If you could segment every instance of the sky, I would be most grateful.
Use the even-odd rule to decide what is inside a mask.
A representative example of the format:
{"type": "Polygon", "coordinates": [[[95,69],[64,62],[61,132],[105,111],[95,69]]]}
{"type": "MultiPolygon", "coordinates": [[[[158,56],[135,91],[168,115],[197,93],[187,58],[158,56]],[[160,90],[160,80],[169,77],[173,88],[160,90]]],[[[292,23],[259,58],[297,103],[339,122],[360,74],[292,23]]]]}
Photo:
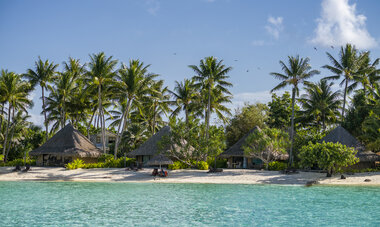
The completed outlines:
{"type": "MultiPolygon", "coordinates": [[[[374,0],[303,0],[268,0],[264,1],[248,0],[106,0],[68,0],[62,1],[40,0],[0,0],[0,68],[19,73],[25,73],[28,68],[34,68],[34,63],[40,56],[43,60],[48,59],[60,65],[70,57],[79,58],[82,63],[89,62],[89,55],[103,51],[121,62],[126,63],[131,59],[139,59],[146,64],[150,64],[149,71],[160,75],[169,89],[173,89],[175,80],[180,81],[195,75],[187,65],[198,65],[201,59],[208,56],[214,56],[233,68],[229,75],[233,86],[231,90],[234,96],[230,109],[240,107],[245,103],[268,102],[271,98],[270,90],[280,82],[270,75],[270,72],[281,72],[279,60],[286,61],[288,56],[309,57],[312,68],[321,70],[321,74],[311,79],[315,81],[332,74],[320,67],[329,63],[326,55],[326,51],[337,57],[341,46],[351,42],[360,50],[370,50],[372,58],[380,57],[380,30],[378,30],[380,1],[374,0]]],[[[31,95],[35,105],[29,112],[34,123],[42,126],[43,120],[41,113],[41,91],[38,87],[31,95]]],[[[289,87],[278,93],[290,90],[289,87]]]]}

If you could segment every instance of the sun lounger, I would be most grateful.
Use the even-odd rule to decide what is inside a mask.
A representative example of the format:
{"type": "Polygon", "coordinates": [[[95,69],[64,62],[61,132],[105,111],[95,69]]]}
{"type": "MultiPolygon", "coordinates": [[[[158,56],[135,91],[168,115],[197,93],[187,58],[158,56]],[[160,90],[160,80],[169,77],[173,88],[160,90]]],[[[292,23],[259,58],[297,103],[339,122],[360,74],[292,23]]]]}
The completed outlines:
{"type": "Polygon", "coordinates": [[[28,172],[30,169],[30,165],[27,164],[25,169],[22,170],[22,172],[28,172]]]}
{"type": "Polygon", "coordinates": [[[210,166],[209,169],[208,173],[214,173],[219,172],[223,172],[223,169],[221,168],[216,168],[216,169],[210,166]]]}

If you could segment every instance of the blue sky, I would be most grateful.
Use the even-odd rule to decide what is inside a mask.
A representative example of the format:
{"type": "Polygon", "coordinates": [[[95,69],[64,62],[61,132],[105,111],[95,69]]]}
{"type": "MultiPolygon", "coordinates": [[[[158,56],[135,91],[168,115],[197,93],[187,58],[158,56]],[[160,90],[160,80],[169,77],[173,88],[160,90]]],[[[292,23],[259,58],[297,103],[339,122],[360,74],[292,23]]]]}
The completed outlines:
{"type": "MultiPolygon", "coordinates": [[[[298,55],[310,58],[312,66],[317,69],[328,62],[325,51],[337,56],[340,45],[350,42],[362,50],[370,50],[373,58],[379,57],[380,33],[378,29],[380,2],[375,0],[325,0],[319,1],[307,0],[303,1],[295,0],[284,1],[280,0],[255,1],[245,0],[180,0],[72,1],[42,1],[0,0],[0,68],[21,73],[34,66],[34,61],[40,56],[60,64],[70,57],[79,58],[83,63],[89,61],[89,54],[103,51],[122,62],[138,58],[151,66],[150,71],[160,74],[169,88],[173,88],[174,82],[194,75],[187,65],[198,64],[201,58],[211,55],[224,60],[225,65],[234,67],[230,74],[233,86],[234,101],[232,107],[242,106],[244,102],[266,102],[271,99],[269,92],[279,81],[270,76],[269,72],[280,72],[279,60],[286,60],[288,55],[298,55]]],[[[37,89],[32,94],[35,106],[30,112],[33,122],[41,124],[41,90],[37,89]]],[[[316,80],[332,74],[321,69],[322,74],[313,79],[316,80]]]]}

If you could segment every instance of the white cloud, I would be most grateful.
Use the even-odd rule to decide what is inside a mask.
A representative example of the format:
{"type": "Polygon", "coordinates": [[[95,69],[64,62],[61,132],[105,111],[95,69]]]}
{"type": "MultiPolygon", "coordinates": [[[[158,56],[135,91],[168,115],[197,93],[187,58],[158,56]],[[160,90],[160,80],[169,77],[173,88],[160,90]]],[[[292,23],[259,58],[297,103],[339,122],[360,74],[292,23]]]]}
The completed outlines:
{"type": "Polygon", "coordinates": [[[280,33],[283,29],[283,18],[281,17],[277,17],[277,18],[270,16],[269,15],[268,22],[269,24],[265,26],[265,28],[269,34],[273,36],[275,39],[279,39],[280,33]]]}
{"type": "MultiPolygon", "coordinates": [[[[248,92],[234,94],[233,98],[232,103],[227,106],[231,109],[235,109],[243,107],[245,103],[253,104],[259,102],[259,103],[263,103],[265,104],[271,101],[272,94],[268,89],[268,91],[248,92]]],[[[286,90],[280,90],[282,91],[278,91],[274,92],[278,95],[281,95],[285,93],[286,90]]]]}
{"type": "Polygon", "coordinates": [[[147,7],[147,11],[152,15],[156,15],[156,14],[160,8],[160,4],[158,0],[146,0],[145,3],[145,4],[147,7]]]}
{"type": "Polygon", "coordinates": [[[363,15],[356,13],[356,4],[349,5],[348,0],[323,0],[321,5],[322,9],[321,13],[321,17],[317,20],[318,24],[315,30],[315,37],[310,42],[323,46],[340,46],[349,43],[355,44],[357,48],[364,49],[374,47],[378,45],[375,39],[368,32],[365,25],[366,17],[363,15]]]}
{"type": "Polygon", "coordinates": [[[33,124],[40,126],[43,126],[44,119],[42,115],[38,114],[29,113],[30,117],[29,121],[30,120],[33,124]]]}

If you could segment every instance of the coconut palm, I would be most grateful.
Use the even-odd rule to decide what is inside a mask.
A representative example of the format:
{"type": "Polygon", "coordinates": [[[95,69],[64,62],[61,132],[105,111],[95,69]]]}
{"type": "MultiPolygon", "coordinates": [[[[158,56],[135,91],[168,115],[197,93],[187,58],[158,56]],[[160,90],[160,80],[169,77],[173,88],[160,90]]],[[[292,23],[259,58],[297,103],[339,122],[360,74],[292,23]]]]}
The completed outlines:
{"type": "Polygon", "coordinates": [[[361,54],[363,55],[358,56],[357,49],[350,44],[346,44],[346,46],[341,48],[339,55],[339,59],[337,61],[330,53],[326,53],[332,65],[324,65],[323,67],[335,74],[335,75],[324,78],[330,80],[335,80],[339,79],[343,76],[343,79],[340,84],[342,87],[344,83],[343,104],[341,118],[342,116],[342,122],[344,121],[345,113],[346,98],[347,94],[351,92],[354,89],[349,89],[349,85],[353,80],[355,75],[357,75],[362,65],[363,60],[366,59],[366,54],[361,54]]]}
{"type": "Polygon", "coordinates": [[[227,95],[231,95],[230,90],[229,92],[228,87],[232,87],[232,84],[225,80],[229,78],[228,74],[232,69],[232,67],[227,67],[223,64],[223,60],[218,61],[216,58],[211,56],[212,57],[207,57],[201,60],[199,66],[193,65],[188,66],[197,74],[193,78],[195,81],[195,87],[199,89],[204,93],[207,98],[207,103],[205,106],[205,112],[206,134],[206,140],[208,140],[208,135],[211,111],[211,99],[212,91],[215,87],[222,93],[227,95]]]}
{"type": "Polygon", "coordinates": [[[305,89],[306,94],[302,95],[299,101],[301,103],[302,109],[299,116],[302,116],[299,121],[304,122],[308,125],[317,126],[321,126],[324,131],[326,128],[326,124],[331,124],[336,122],[339,115],[339,109],[341,108],[340,91],[333,92],[332,87],[333,83],[329,83],[325,80],[322,80],[317,83],[312,83],[307,85],[305,89]]]}
{"type": "Polygon", "coordinates": [[[138,60],[131,60],[129,63],[129,67],[123,64],[121,70],[119,70],[118,81],[116,88],[116,96],[121,105],[121,113],[117,119],[117,123],[118,127],[116,140],[115,145],[114,156],[116,160],[118,147],[120,140],[120,136],[126,129],[129,115],[132,105],[138,105],[142,97],[150,92],[150,88],[149,86],[152,82],[154,78],[158,76],[157,74],[148,73],[148,69],[150,65],[146,65],[138,60]]]}
{"type": "Polygon", "coordinates": [[[142,104],[139,108],[139,111],[142,113],[141,116],[144,120],[148,126],[152,135],[158,130],[159,130],[164,123],[162,116],[168,114],[170,110],[169,106],[171,102],[169,100],[170,96],[168,93],[168,88],[164,86],[164,80],[159,80],[157,81],[153,81],[150,86],[150,91],[148,95],[144,96],[142,100],[142,104]]]}
{"type": "Polygon", "coordinates": [[[103,104],[104,100],[104,96],[107,92],[112,84],[116,81],[114,80],[116,73],[114,69],[117,64],[117,60],[113,60],[111,55],[108,59],[102,51],[101,53],[90,55],[91,60],[88,65],[89,69],[86,74],[86,79],[85,81],[88,87],[86,88],[90,91],[97,92],[98,115],[100,119],[102,130],[102,144],[103,152],[106,152],[105,143],[105,129],[104,106],[103,104]]]}
{"type": "Polygon", "coordinates": [[[71,99],[72,99],[72,95],[76,86],[75,80],[72,73],[68,72],[58,73],[58,76],[54,78],[54,88],[50,88],[50,95],[46,99],[46,104],[47,106],[45,111],[49,113],[48,118],[48,123],[53,122],[53,126],[51,130],[53,132],[57,131],[59,128],[63,128],[65,126],[67,118],[67,106],[71,99]]]}
{"type": "Polygon", "coordinates": [[[357,74],[353,75],[353,83],[348,87],[348,91],[352,91],[353,90],[359,85],[361,85],[365,95],[366,93],[367,95],[367,91],[370,91],[369,94],[371,94],[371,91],[375,89],[376,84],[380,81],[380,69],[376,68],[380,61],[380,58],[375,59],[374,62],[370,63],[370,61],[369,52],[365,52],[361,54],[362,61],[359,63],[361,64],[357,74]]]}
{"type": "Polygon", "coordinates": [[[289,165],[291,165],[293,160],[292,154],[294,137],[294,111],[295,99],[299,94],[299,86],[307,82],[306,80],[310,78],[315,75],[321,73],[317,70],[313,70],[309,62],[309,58],[301,58],[298,56],[294,57],[292,56],[288,56],[288,66],[282,61],[279,62],[284,73],[285,74],[273,72],[269,74],[280,80],[282,80],[282,82],[272,89],[271,92],[281,89],[289,85],[292,86],[292,105],[291,128],[290,133],[291,139],[291,143],[289,157],[289,165]]]}
{"type": "Polygon", "coordinates": [[[185,121],[187,125],[188,123],[189,115],[196,104],[197,100],[199,100],[199,98],[196,91],[195,90],[194,84],[194,80],[193,80],[186,79],[182,82],[175,81],[175,87],[173,91],[169,91],[169,93],[173,96],[174,100],[174,104],[177,108],[172,112],[172,116],[177,116],[180,112],[182,109],[185,113],[185,121]]]}
{"type": "Polygon", "coordinates": [[[15,111],[19,110],[27,113],[27,108],[31,107],[33,103],[28,97],[28,93],[30,92],[31,88],[30,84],[27,82],[22,80],[20,75],[4,70],[2,69],[0,79],[0,92],[3,98],[8,104],[8,108],[6,129],[3,148],[4,161],[6,161],[6,153],[9,133],[9,129],[11,124],[11,116],[14,121],[15,111]]]}
{"type": "Polygon", "coordinates": [[[58,64],[51,63],[47,60],[43,62],[39,56],[39,60],[35,62],[35,70],[32,69],[28,69],[26,74],[24,74],[24,78],[25,76],[30,82],[33,87],[34,88],[37,84],[41,87],[42,93],[41,98],[42,96],[42,111],[44,115],[44,123],[46,131],[46,142],[48,139],[48,125],[45,102],[45,95],[44,93],[47,88],[48,84],[56,73],[56,70],[58,66],[58,64]]]}

